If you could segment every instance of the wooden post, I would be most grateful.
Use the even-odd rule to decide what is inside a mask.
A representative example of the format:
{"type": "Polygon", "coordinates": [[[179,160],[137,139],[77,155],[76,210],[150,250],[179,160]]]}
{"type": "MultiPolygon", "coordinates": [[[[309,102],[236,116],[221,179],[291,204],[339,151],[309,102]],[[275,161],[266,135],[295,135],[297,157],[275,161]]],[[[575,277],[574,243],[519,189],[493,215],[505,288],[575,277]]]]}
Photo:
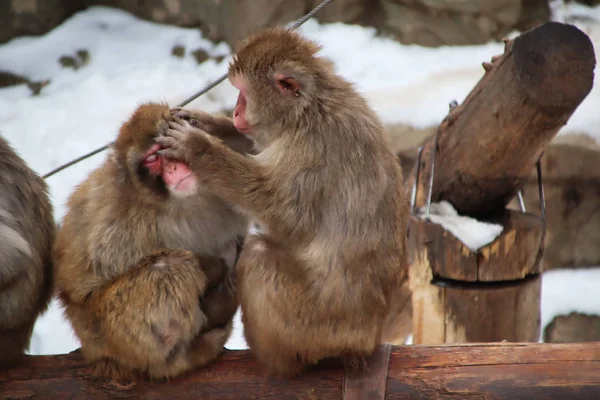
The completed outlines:
{"type": "Polygon", "coordinates": [[[442,227],[414,217],[410,221],[409,238],[412,261],[409,274],[413,311],[413,343],[432,344],[483,341],[537,341],[540,333],[540,275],[543,269],[540,261],[544,228],[542,221],[533,215],[507,211],[506,206],[522,187],[545,148],[592,89],[596,62],[593,46],[587,35],[574,26],[551,22],[523,34],[513,40],[507,40],[504,54],[492,58],[492,63],[483,63],[485,74],[461,105],[453,108],[438,128],[437,137],[425,144],[420,162],[408,180],[410,189],[418,177],[416,208],[426,205],[432,168],[431,155],[435,145],[435,165],[431,202],[446,200],[461,214],[482,219],[499,221],[504,227],[504,233],[492,243],[476,252],[471,251],[442,227]]]}
{"type": "Polygon", "coordinates": [[[504,229],[500,236],[477,252],[473,252],[440,225],[414,217],[410,219],[409,244],[410,263],[409,276],[412,293],[413,317],[413,344],[429,344],[495,341],[525,342],[538,340],[540,333],[540,277],[541,269],[539,253],[543,238],[543,224],[540,218],[530,214],[513,211],[507,211],[502,222],[504,229]]]}
{"type": "MultiPolygon", "coordinates": [[[[506,42],[504,55],[493,57],[491,63],[484,63],[485,74],[461,105],[451,111],[438,128],[438,142],[433,186],[432,201],[448,200],[460,214],[474,217],[502,212],[524,183],[546,146],[592,89],[596,62],[593,46],[588,36],[576,27],[555,22],[550,22],[506,42]]],[[[416,207],[424,206],[427,198],[431,168],[430,156],[433,140],[424,146],[416,207]]]]}
{"type": "Polygon", "coordinates": [[[448,346],[422,346],[382,347],[367,364],[367,370],[347,373],[338,363],[325,363],[310,370],[301,377],[292,379],[272,378],[265,375],[248,351],[228,351],[215,363],[166,382],[139,382],[127,387],[118,386],[101,379],[94,379],[78,353],[56,356],[28,356],[19,367],[0,372],[0,399],[64,400],[121,398],[142,399],[217,399],[221,400],[254,399],[361,400],[406,399],[436,400],[493,399],[504,400],[527,399],[546,399],[595,400],[600,398],[600,343],[572,344],[487,344],[448,346]]]}

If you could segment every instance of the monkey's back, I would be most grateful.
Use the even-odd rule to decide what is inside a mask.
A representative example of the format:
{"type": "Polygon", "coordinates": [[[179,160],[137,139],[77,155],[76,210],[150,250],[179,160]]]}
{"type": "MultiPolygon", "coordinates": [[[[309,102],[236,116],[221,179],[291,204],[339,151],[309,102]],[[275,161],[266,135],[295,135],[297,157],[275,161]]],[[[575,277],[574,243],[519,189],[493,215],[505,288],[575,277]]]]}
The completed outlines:
{"type": "Polygon", "coordinates": [[[55,225],[52,206],[49,199],[47,184],[16,154],[7,141],[0,137],[0,364],[14,360],[28,346],[34,323],[38,315],[46,309],[52,292],[52,275],[51,248],[55,232],[55,225]]]}

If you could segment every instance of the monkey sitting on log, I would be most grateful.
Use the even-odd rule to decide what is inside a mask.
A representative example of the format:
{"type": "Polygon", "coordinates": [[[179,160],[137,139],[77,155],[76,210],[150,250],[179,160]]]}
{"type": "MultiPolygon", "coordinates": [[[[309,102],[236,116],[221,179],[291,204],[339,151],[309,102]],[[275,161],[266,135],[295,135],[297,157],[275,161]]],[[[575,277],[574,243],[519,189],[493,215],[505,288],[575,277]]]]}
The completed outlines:
{"type": "Polygon", "coordinates": [[[57,292],[81,345],[83,355],[92,365],[92,373],[123,383],[143,376],[155,379],[170,378],[193,368],[205,365],[218,357],[232,330],[232,319],[238,304],[231,271],[239,244],[247,229],[247,219],[237,210],[205,189],[183,162],[161,156],[153,139],[167,130],[173,111],[165,104],[147,103],[140,106],[123,126],[104,163],[79,185],[68,200],[68,209],[58,233],[53,252],[57,292]]]}
{"type": "Polygon", "coordinates": [[[52,274],[51,251],[56,229],[51,202],[48,193],[48,188],[44,180],[32,170],[14,150],[4,138],[0,137],[0,367],[7,367],[16,364],[29,346],[35,321],[47,308],[52,292],[52,274]]]}
{"type": "Polygon", "coordinates": [[[237,288],[241,306],[245,337],[253,353],[270,374],[287,376],[299,374],[308,366],[326,358],[340,358],[348,365],[361,365],[381,344],[382,329],[390,306],[392,290],[406,277],[405,245],[408,208],[400,167],[383,126],[374,112],[349,83],[335,73],[332,63],[316,54],[321,47],[296,33],[276,27],[249,38],[242,44],[229,68],[229,81],[240,90],[231,125],[254,141],[258,154],[248,157],[233,152],[214,137],[214,126],[197,117],[192,125],[182,113],[170,125],[171,129],[157,139],[165,156],[185,161],[199,183],[224,200],[244,210],[258,227],[258,233],[247,236],[236,269],[237,288]]]}

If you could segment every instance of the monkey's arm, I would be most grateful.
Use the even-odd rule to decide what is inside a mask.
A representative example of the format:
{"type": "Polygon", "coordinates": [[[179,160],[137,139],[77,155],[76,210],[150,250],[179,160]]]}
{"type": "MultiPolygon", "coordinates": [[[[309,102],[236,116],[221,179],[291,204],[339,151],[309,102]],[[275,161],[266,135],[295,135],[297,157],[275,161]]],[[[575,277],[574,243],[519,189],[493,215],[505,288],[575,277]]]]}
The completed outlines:
{"type": "Polygon", "coordinates": [[[286,197],[280,194],[277,185],[273,185],[269,179],[267,169],[252,158],[244,156],[230,149],[201,130],[183,121],[183,124],[171,123],[171,127],[164,136],[159,136],[156,140],[164,149],[160,151],[164,156],[184,161],[196,175],[198,180],[209,187],[210,191],[227,201],[237,205],[246,210],[265,223],[275,226],[282,223],[278,210],[287,208],[289,212],[293,212],[293,207],[285,207],[286,197]]]}
{"type": "Polygon", "coordinates": [[[231,119],[224,116],[214,116],[200,110],[187,110],[180,108],[176,108],[171,110],[173,117],[186,121],[191,125],[201,129],[210,135],[214,136],[222,140],[228,147],[241,154],[255,154],[253,141],[236,129],[231,119]]]}

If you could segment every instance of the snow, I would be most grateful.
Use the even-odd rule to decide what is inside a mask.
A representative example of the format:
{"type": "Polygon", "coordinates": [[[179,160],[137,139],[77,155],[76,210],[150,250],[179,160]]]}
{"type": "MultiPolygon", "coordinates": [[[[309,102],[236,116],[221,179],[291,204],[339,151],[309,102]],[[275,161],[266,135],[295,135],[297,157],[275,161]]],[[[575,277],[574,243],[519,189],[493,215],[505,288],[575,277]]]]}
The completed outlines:
{"type": "MultiPolygon", "coordinates": [[[[493,224],[477,220],[470,217],[459,215],[452,205],[446,201],[441,201],[440,203],[431,203],[429,219],[434,223],[438,224],[451,233],[467,247],[474,252],[495,240],[501,233],[503,229],[503,225],[493,224]]],[[[427,207],[425,206],[419,209],[419,217],[423,219],[427,218],[427,207]]]]}
{"type": "MultiPolygon", "coordinates": [[[[42,174],[70,160],[113,140],[120,126],[140,103],[147,101],[164,101],[174,106],[227,71],[230,49],[225,43],[215,44],[204,39],[198,30],[161,25],[141,20],[117,9],[95,6],[77,14],[44,36],[18,38],[0,46],[0,69],[36,80],[52,80],[37,97],[24,85],[0,89],[0,132],[38,173],[42,174]],[[82,48],[90,54],[89,63],[77,69],[62,67],[58,61],[61,56],[73,56],[82,48]],[[226,56],[220,63],[211,59],[199,65],[190,53],[202,48],[211,56],[226,56]],[[173,46],[185,46],[184,58],[171,56],[173,46]]],[[[462,101],[484,73],[481,62],[503,52],[503,43],[494,43],[476,46],[425,48],[414,45],[402,45],[390,39],[377,37],[374,29],[342,24],[320,24],[311,19],[299,31],[323,44],[322,54],[332,59],[339,73],[354,83],[386,123],[405,123],[418,127],[436,126],[447,113],[450,100],[462,101]],[[368,49],[368,54],[358,53],[358,49],[368,49]]],[[[77,348],[78,344],[57,303],[53,302],[51,309],[36,322],[30,353],[42,354],[67,352],[77,348]]],[[[66,199],[78,183],[105,158],[105,154],[101,153],[48,179],[57,219],[63,219],[66,199]]],[[[600,139],[600,90],[596,86],[564,128],[563,133],[584,131],[600,139]]],[[[577,17],[575,23],[589,34],[595,45],[600,42],[600,8],[554,4],[555,19],[570,21],[577,17]]],[[[475,249],[490,240],[498,229],[470,221],[465,224],[458,216],[444,215],[448,228],[475,249]]],[[[237,94],[228,82],[224,82],[194,102],[191,106],[214,112],[232,108],[237,94]]],[[[574,293],[568,307],[575,309],[595,306],[599,313],[600,303],[577,288],[578,281],[565,279],[565,291],[574,293]]],[[[238,313],[235,332],[227,348],[245,348],[238,313]]],[[[554,288],[551,273],[543,285],[543,300],[550,305],[554,288]]]]}
{"type": "Polygon", "coordinates": [[[577,312],[587,314],[600,314],[600,290],[597,289],[600,282],[600,267],[595,268],[586,268],[562,270],[552,270],[544,272],[542,279],[541,314],[541,323],[542,329],[554,319],[557,315],[567,315],[573,312],[577,312]]]}

